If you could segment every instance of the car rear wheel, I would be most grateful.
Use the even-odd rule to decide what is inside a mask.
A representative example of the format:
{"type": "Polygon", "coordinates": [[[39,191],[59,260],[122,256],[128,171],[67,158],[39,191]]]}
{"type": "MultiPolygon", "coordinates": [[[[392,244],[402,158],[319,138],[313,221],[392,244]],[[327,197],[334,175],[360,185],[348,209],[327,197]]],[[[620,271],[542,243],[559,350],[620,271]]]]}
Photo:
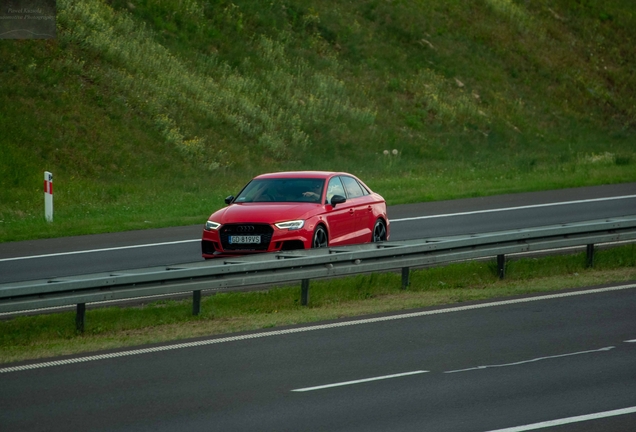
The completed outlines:
{"type": "Polygon", "coordinates": [[[386,241],[387,237],[387,233],[386,226],[383,220],[382,219],[378,219],[375,224],[374,226],[372,238],[372,242],[377,242],[386,241]]]}
{"type": "Polygon", "coordinates": [[[325,229],[321,224],[316,229],[314,233],[312,244],[312,248],[321,248],[328,247],[328,237],[327,233],[325,229]]]}

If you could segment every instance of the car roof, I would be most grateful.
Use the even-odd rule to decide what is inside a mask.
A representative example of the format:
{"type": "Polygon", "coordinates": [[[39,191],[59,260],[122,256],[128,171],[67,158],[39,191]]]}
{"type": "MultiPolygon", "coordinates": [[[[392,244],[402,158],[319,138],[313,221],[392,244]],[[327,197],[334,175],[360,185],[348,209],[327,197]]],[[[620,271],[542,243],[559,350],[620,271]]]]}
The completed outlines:
{"type": "Polygon", "coordinates": [[[286,172],[268,173],[259,175],[254,179],[279,178],[316,178],[325,179],[334,175],[351,175],[351,174],[340,172],[316,171],[290,171],[286,172]]]}

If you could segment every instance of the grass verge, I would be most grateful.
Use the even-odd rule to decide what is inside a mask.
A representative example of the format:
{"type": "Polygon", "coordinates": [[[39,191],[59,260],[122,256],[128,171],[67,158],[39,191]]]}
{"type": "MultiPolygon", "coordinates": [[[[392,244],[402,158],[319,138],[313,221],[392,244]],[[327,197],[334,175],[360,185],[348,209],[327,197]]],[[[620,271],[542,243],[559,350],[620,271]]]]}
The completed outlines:
{"type": "Polygon", "coordinates": [[[201,315],[192,317],[190,300],[162,300],[136,307],[109,307],[87,311],[86,333],[80,334],[74,330],[75,312],[21,317],[0,321],[0,363],[4,363],[156,343],[199,337],[337,319],[356,316],[537,293],[636,280],[636,245],[632,244],[599,251],[595,254],[595,268],[585,268],[585,253],[513,260],[507,264],[506,280],[498,280],[495,262],[469,262],[412,271],[410,288],[403,292],[399,273],[372,274],[324,281],[311,281],[309,307],[299,305],[299,286],[287,286],[256,292],[219,294],[203,298],[201,315]]]}

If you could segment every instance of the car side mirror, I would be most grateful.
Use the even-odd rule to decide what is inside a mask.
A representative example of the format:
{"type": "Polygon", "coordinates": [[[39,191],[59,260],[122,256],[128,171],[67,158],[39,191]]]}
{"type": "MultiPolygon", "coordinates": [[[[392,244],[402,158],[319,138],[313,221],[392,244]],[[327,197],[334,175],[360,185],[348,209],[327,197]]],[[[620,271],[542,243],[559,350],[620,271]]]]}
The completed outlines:
{"type": "Polygon", "coordinates": [[[231,195],[225,198],[225,203],[229,205],[230,204],[231,204],[234,199],[234,196],[231,195]]]}
{"type": "Polygon", "coordinates": [[[331,200],[331,204],[334,208],[337,204],[341,204],[345,202],[346,202],[346,198],[344,196],[338,195],[334,195],[331,200]]]}

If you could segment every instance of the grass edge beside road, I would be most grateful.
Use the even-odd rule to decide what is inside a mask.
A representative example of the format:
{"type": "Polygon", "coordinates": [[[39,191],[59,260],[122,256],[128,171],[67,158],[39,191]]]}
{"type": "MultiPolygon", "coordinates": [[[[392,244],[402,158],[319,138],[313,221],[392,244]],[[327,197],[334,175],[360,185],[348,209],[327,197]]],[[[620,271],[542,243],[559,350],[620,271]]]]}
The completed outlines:
{"type": "Polygon", "coordinates": [[[636,281],[636,244],[630,244],[596,252],[594,268],[585,268],[585,253],[537,258],[525,258],[508,261],[505,281],[497,279],[495,262],[474,261],[416,270],[411,273],[411,284],[408,290],[401,290],[400,274],[394,273],[369,274],[337,279],[311,281],[309,307],[299,305],[300,288],[294,285],[253,292],[232,292],[203,297],[200,316],[192,316],[191,300],[159,300],[137,307],[110,307],[88,310],[85,334],[75,332],[75,311],[32,316],[23,316],[0,321],[0,364],[174,341],[285,326],[311,323],[376,314],[523,295],[553,292],[590,286],[636,281]]]}

